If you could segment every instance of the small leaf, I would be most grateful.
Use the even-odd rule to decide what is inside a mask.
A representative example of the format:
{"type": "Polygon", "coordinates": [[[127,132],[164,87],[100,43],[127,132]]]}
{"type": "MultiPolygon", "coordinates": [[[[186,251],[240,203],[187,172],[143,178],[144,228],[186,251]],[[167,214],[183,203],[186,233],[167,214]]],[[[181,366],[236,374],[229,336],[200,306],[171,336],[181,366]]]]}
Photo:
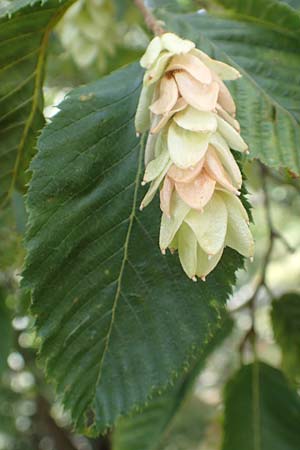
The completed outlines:
{"type": "MultiPolygon", "coordinates": [[[[227,9],[226,13],[234,18],[236,12],[239,16],[239,18],[245,21],[250,21],[254,18],[265,26],[278,31],[287,35],[291,35],[294,34],[300,36],[300,15],[293,10],[290,6],[284,4],[282,0],[248,0],[247,2],[239,0],[215,0],[227,9]]],[[[299,4],[299,0],[293,1],[299,4]]]]}
{"type": "Polygon", "coordinates": [[[287,374],[293,378],[300,380],[300,294],[295,293],[284,294],[280,299],[273,301],[272,306],[272,313],[271,313],[274,332],[277,343],[280,345],[282,352],[282,365],[287,374]]]}
{"type": "Polygon", "coordinates": [[[14,187],[23,192],[30,176],[26,172],[32,157],[35,153],[37,134],[44,124],[43,111],[43,97],[42,90],[44,75],[44,68],[48,41],[51,30],[73,0],[51,0],[45,1],[25,0],[23,1],[4,2],[5,6],[0,6],[0,129],[0,206],[6,203],[13,193],[14,187]]]}
{"type": "Polygon", "coordinates": [[[281,372],[263,363],[257,362],[241,368],[228,383],[225,390],[224,435],[222,450],[298,450],[300,439],[300,399],[296,391],[291,388],[281,372]]]}

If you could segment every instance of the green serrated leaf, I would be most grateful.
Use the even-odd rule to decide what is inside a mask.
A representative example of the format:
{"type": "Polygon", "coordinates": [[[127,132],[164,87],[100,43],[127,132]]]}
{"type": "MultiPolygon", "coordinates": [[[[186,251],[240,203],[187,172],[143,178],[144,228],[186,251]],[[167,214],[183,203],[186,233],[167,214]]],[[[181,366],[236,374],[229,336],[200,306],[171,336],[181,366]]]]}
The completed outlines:
{"type": "Polygon", "coordinates": [[[300,0],[281,0],[282,3],[284,3],[288,4],[294,8],[298,10],[299,8],[300,10],[300,0]]]}
{"type": "Polygon", "coordinates": [[[241,368],[228,383],[225,390],[224,435],[222,450],[298,450],[300,439],[300,399],[296,391],[291,388],[281,372],[263,363],[257,362],[241,368]]]}
{"type": "Polygon", "coordinates": [[[39,152],[32,165],[33,175],[28,198],[29,221],[30,227],[27,236],[28,257],[24,275],[26,284],[33,288],[33,312],[37,317],[37,330],[43,342],[41,356],[45,362],[48,375],[58,383],[58,393],[63,394],[65,406],[72,411],[74,421],[83,432],[97,433],[112,425],[118,417],[142,406],[159,389],[163,389],[189,367],[193,358],[200,354],[220,319],[220,312],[235,280],[234,272],[242,263],[242,258],[233,251],[227,250],[221,263],[205,283],[193,283],[185,277],[176,256],[162,256],[158,248],[158,239],[160,212],[157,201],[143,211],[139,212],[139,204],[146,190],[141,185],[143,151],[134,131],[134,117],[141,86],[142,72],[138,65],[132,65],[83,88],[74,90],[60,106],[61,111],[44,131],[39,141],[39,152]]]}
{"type": "Polygon", "coordinates": [[[277,343],[280,345],[282,352],[282,362],[283,368],[291,378],[300,380],[300,294],[294,293],[284,294],[280,299],[273,301],[271,314],[274,332],[277,343]]]}
{"type": "Polygon", "coordinates": [[[7,3],[0,7],[0,141],[0,206],[6,203],[13,193],[14,187],[24,192],[28,177],[27,168],[35,151],[37,134],[44,124],[42,87],[44,75],[44,66],[49,35],[53,27],[66,9],[73,0],[51,0],[45,1],[20,0],[7,3]]]}
{"type": "Polygon", "coordinates": [[[139,412],[128,418],[122,419],[118,424],[114,434],[114,450],[153,450],[158,447],[165,432],[186,399],[192,388],[197,377],[203,368],[209,355],[215,350],[232,331],[233,322],[226,314],[220,327],[215,333],[212,339],[204,348],[202,355],[194,364],[191,370],[177,381],[175,386],[156,398],[152,399],[143,411],[139,412]]]}
{"type": "Polygon", "coordinates": [[[255,19],[257,23],[263,26],[287,35],[295,35],[300,37],[300,15],[288,5],[280,1],[276,0],[214,0],[219,4],[226,8],[229,16],[231,15],[235,20],[249,21],[251,22],[255,19]]]}
{"type": "Polygon", "coordinates": [[[162,18],[167,22],[168,28],[187,38],[194,40],[197,46],[216,58],[224,61],[236,67],[243,76],[240,80],[228,83],[237,103],[237,115],[241,125],[242,134],[250,147],[250,158],[257,158],[267,165],[274,168],[287,167],[295,173],[300,174],[300,55],[299,51],[300,39],[296,33],[289,34],[281,31],[278,27],[272,27],[268,26],[252,16],[251,20],[232,14],[230,20],[205,14],[199,14],[184,16],[164,14],[162,18]]]}

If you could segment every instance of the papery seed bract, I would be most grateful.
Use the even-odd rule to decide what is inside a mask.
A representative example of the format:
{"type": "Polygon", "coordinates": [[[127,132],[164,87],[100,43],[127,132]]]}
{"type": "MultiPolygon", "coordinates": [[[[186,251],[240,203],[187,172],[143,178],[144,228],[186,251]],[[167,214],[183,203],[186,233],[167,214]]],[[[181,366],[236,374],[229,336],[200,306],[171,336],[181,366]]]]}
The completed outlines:
{"type": "Polygon", "coordinates": [[[198,211],[202,211],[210,200],[213,195],[215,189],[216,181],[212,178],[203,170],[194,180],[189,183],[180,183],[176,182],[175,185],[176,190],[180,197],[184,200],[186,204],[198,211]]]}
{"type": "Polygon", "coordinates": [[[229,125],[236,129],[237,132],[240,132],[240,126],[239,122],[226,111],[221,107],[222,106],[218,104],[217,103],[216,108],[218,115],[226,121],[227,121],[229,125]]]}
{"type": "Polygon", "coordinates": [[[171,59],[169,64],[166,69],[166,72],[170,72],[174,71],[183,70],[187,72],[194,78],[202,83],[206,84],[210,84],[212,81],[212,75],[210,70],[196,57],[192,55],[187,53],[188,54],[184,54],[175,56],[171,59]]]}
{"type": "Polygon", "coordinates": [[[194,166],[192,166],[187,169],[181,169],[176,166],[173,163],[172,165],[168,171],[168,176],[173,179],[173,181],[181,183],[189,183],[195,179],[197,175],[201,172],[205,160],[205,156],[194,166]]]}
{"type": "Polygon", "coordinates": [[[150,132],[154,134],[159,132],[168,122],[171,117],[176,113],[183,110],[187,107],[187,104],[185,100],[184,100],[181,96],[177,101],[173,108],[165,114],[161,115],[158,121],[152,125],[150,132]]]}
{"type": "Polygon", "coordinates": [[[157,100],[150,106],[150,110],[155,114],[159,115],[164,114],[170,112],[175,105],[177,101],[178,97],[178,90],[177,85],[173,77],[168,77],[164,76],[160,82],[160,94],[157,100]]]}
{"type": "Polygon", "coordinates": [[[242,212],[241,208],[237,206],[236,201],[237,200],[233,201],[232,197],[228,195],[223,195],[224,202],[225,202],[228,213],[228,226],[226,238],[226,244],[237,251],[244,256],[248,257],[252,257],[254,252],[254,241],[247,222],[242,212]]]}
{"type": "Polygon", "coordinates": [[[161,250],[165,250],[169,246],[182,223],[185,217],[188,213],[190,211],[190,207],[179,198],[175,191],[172,196],[170,209],[171,217],[169,217],[165,214],[162,215],[159,239],[159,243],[161,250]]]}
{"type": "Polygon", "coordinates": [[[144,209],[153,199],[156,193],[160,186],[160,185],[164,178],[172,162],[168,162],[165,167],[163,167],[161,172],[155,180],[151,182],[150,186],[140,205],[140,210],[144,209]]]}
{"type": "Polygon", "coordinates": [[[217,116],[218,124],[218,130],[228,143],[229,147],[235,150],[243,152],[247,151],[248,147],[248,146],[237,131],[227,122],[221,118],[217,116]]]}
{"type": "Polygon", "coordinates": [[[216,107],[219,91],[219,87],[218,83],[214,81],[209,85],[205,85],[194,79],[192,76],[185,72],[178,72],[174,74],[178,87],[180,93],[187,103],[197,109],[201,111],[213,111],[216,107]]]}
{"type": "Polygon", "coordinates": [[[168,148],[171,160],[177,166],[184,169],[197,164],[204,156],[208,147],[210,133],[203,134],[197,133],[182,129],[173,122],[170,126],[168,132],[168,148]]]}
{"type": "Polygon", "coordinates": [[[139,100],[135,117],[135,128],[138,133],[143,133],[147,131],[150,127],[151,123],[151,118],[149,112],[149,107],[153,99],[155,85],[149,86],[143,86],[139,100]]]}
{"type": "Polygon", "coordinates": [[[206,171],[210,176],[212,178],[218,183],[226,189],[233,193],[238,194],[238,190],[231,183],[227,174],[222,165],[222,164],[218,158],[216,153],[213,147],[209,146],[205,159],[204,167],[206,171]]]}
{"type": "Polygon", "coordinates": [[[165,33],[160,37],[161,41],[162,47],[167,50],[175,54],[186,53],[193,49],[195,45],[192,41],[188,40],[181,39],[180,37],[173,33],[165,33]]]}
{"type": "Polygon", "coordinates": [[[197,251],[197,264],[196,275],[204,281],[205,281],[206,276],[214,269],[220,260],[223,253],[223,248],[217,253],[214,255],[207,255],[207,253],[202,250],[202,248],[198,244],[197,251]]]}
{"type": "Polygon", "coordinates": [[[242,176],[239,167],[234,158],[230,150],[230,149],[225,140],[219,133],[214,133],[210,138],[210,143],[216,151],[219,159],[227,172],[232,181],[233,185],[240,190],[242,183],[242,176]]]}
{"type": "Polygon", "coordinates": [[[168,151],[166,147],[164,147],[160,154],[155,158],[151,161],[149,163],[146,168],[144,175],[143,181],[147,183],[154,180],[154,179],[158,177],[162,170],[167,164],[169,161],[169,156],[168,151]]]}
{"type": "Polygon", "coordinates": [[[191,210],[184,220],[193,230],[197,238],[199,244],[203,251],[204,251],[209,255],[216,255],[224,246],[227,229],[227,221],[228,213],[224,202],[220,194],[215,193],[210,201],[206,206],[202,214],[195,210],[191,210]]]}
{"type": "Polygon", "coordinates": [[[173,119],[179,127],[192,131],[207,132],[212,133],[216,131],[218,123],[215,113],[200,111],[190,106],[189,106],[181,112],[176,113],[173,119]]]}
{"type": "Polygon", "coordinates": [[[196,56],[203,62],[214,72],[223,80],[235,80],[241,77],[241,76],[238,70],[237,70],[231,66],[225,63],[211,58],[205,53],[200,50],[195,48],[191,50],[191,54],[196,56]]]}
{"type": "Polygon", "coordinates": [[[230,92],[226,86],[223,81],[221,81],[218,77],[214,77],[215,81],[218,83],[219,89],[218,98],[218,102],[224,110],[228,113],[233,116],[235,116],[236,112],[236,108],[235,103],[232,97],[230,92]]]}
{"type": "Polygon", "coordinates": [[[140,61],[141,66],[145,68],[149,68],[155,61],[158,57],[163,48],[160,37],[156,35],[150,42],[145,52],[140,61]]]}
{"type": "Polygon", "coordinates": [[[144,78],[144,85],[146,86],[150,86],[150,85],[155,83],[160,79],[164,72],[172,55],[172,53],[168,52],[163,52],[155,62],[150,68],[150,69],[146,71],[144,78]]]}
{"type": "Polygon", "coordinates": [[[174,183],[172,179],[167,176],[165,176],[162,189],[160,191],[160,207],[163,213],[165,213],[169,219],[171,216],[171,201],[172,195],[174,188],[174,183]]]}
{"type": "Polygon", "coordinates": [[[179,258],[182,266],[185,272],[189,278],[193,278],[195,276],[197,269],[197,249],[198,245],[196,237],[194,233],[189,226],[185,223],[183,223],[180,228],[178,232],[178,246],[179,258]]]}

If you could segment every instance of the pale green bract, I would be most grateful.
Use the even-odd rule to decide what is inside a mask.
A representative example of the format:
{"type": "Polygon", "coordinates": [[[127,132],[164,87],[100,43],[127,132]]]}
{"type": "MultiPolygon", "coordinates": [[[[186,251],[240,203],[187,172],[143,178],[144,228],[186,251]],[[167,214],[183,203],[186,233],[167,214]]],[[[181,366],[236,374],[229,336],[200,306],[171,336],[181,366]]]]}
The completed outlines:
{"type": "Polygon", "coordinates": [[[235,103],[228,89],[222,80],[234,80],[240,77],[239,72],[234,68],[220,61],[214,60],[203,52],[197,49],[191,41],[186,41],[171,33],[167,33],[154,37],[141,60],[141,65],[147,69],[144,76],[143,86],[135,118],[137,134],[150,130],[145,147],[145,171],[143,183],[151,182],[150,187],[141,204],[141,210],[152,201],[157,190],[160,189],[160,207],[163,212],[160,231],[160,250],[165,254],[167,248],[178,251],[180,261],[187,276],[195,281],[198,276],[204,280],[206,276],[218,263],[226,246],[233,248],[244,256],[252,257],[254,250],[253,240],[249,227],[248,216],[240,200],[236,197],[242,185],[242,175],[230,148],[240,152],[248,152],[248,146],[241,136],[239,123],[235,118],[235,103]]]}

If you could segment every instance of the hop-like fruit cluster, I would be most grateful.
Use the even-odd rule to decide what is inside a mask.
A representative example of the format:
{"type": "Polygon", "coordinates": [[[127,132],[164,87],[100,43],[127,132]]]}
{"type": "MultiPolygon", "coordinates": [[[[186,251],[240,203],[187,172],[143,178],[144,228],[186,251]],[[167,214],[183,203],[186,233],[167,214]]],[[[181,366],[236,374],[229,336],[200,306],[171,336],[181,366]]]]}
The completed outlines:
{"type": "Polygon", "coordinates": [[[127,20],[118,18],[114,2],[110,0],[77,0],[68,10],[58,25],[57,29],[62,45],[71,55],[77,65],[82,68],[95,67],[102,73],[108,70],[110,61],[115,57],[120,47],[129,51],[135,51],[143,49],[146,45],[144,33],[140,27],[132,24],[127,20]]]}
{"type": "Polygon", "coordinates": [[[229,246],[245,256],[252,257],[254,249],[253,239],[249,227],[248,215],[238,196],[242,183],[241,172],[230,149],[242,152],[248,152],[248,147],[240,135],[240,126],[235,118],[236,108],[234,101],[223,80],[234,80],[240,77],[239,72],[234,68],[222,62],[212,59],[205,53],[195,48],[195,44],[188,40],[184,40],[171,33],[166,33],[152,40],[141,60],[141,64],[146,70],[135,121],[137,134],[150,130],[145,149],[145,171],[143,184],[150,183],[150,187],[141,204],[141,210],[149,204],[159,188],[162,214],[160,233],[160,248],[164,254],[168,247],[172,252],[178,250],[179,256],[183,269],[190,278],[195,280],[199,277],[204,280],[207,274],[211,272],[220,260],[225,246],[229,246]]]}

